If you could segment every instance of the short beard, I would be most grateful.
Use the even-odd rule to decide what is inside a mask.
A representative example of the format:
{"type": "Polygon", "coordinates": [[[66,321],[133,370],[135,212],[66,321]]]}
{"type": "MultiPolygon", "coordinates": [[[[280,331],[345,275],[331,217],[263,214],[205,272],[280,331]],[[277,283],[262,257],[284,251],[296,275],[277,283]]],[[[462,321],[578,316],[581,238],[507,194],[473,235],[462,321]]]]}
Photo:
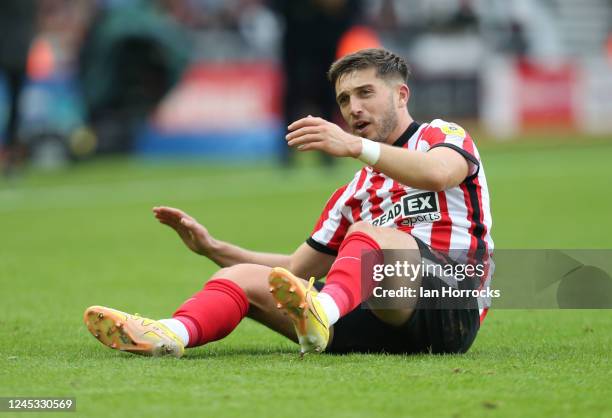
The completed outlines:
{"type": "Polygon", "coordinates": [[[378,136],[375,140],[378,142],[386,142],[389,136],[396,128],[398,124],[398,119],[394,104],[393,97],[391,94],[389,105],[384,114],[382,115],[380,123],[380,131],[378,132],[378,136]]]}

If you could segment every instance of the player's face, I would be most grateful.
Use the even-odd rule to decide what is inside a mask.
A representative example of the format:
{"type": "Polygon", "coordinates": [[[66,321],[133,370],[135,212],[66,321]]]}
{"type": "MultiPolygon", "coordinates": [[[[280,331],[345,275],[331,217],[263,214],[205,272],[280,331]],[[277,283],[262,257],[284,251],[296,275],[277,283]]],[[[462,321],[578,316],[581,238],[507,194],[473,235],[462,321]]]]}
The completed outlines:
{"type": "Polygon", "coordinates": [[[375,67],[362,70],[357,70],[342,76],[336,81],[336,98],[342,114],[352,133],[361,137],[380,142],[385,142],[398,123],[398,106],[396,106],[396,93],[391,83],[377,77],[375,67]]]}

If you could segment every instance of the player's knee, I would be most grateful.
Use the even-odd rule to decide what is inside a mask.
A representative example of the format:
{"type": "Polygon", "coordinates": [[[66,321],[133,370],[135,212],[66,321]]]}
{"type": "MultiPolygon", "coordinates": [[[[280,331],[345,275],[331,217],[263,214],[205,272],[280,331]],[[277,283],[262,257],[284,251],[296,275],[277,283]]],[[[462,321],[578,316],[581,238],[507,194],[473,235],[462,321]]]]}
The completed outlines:
{"type": "Polygon", "coordinates": [[[241,288],[246,291],[245,287],[246,283],[244,279],[244,268],[239,264],[233,266],[222,268],[213,274],[210,278],[210,280],[219,280],[219,279],[232,281],[241,288]]]}
{"type": "Polygon", "coordinates": [[[237,273],[236,264],[235,266],[228,267],[222,268],[214,273],[210,278],[210,280],[219,279],[224,279],[234,281],[233,278],[238,275],[235,273],[237,273]]]}
{"type": "Polygon", "coordinates": [[[365,221],[358,221],[353,224],[348,228],[347,235],[356,232],[360,232],[368,234],[372,234],[374,232],[375,228],[374,226],[369,223],[365,221]]]}
{"type": "Polygon", "coordinates": [[[258,266],[254,264],[243,263],[237,264],[227,267],[222,268],[218,270],[213,274],[212,278],[220,278],[231,279],[235,277],[243,276],[246,274],[256,266],[258,266]]]}
{"type": "Polygon", "coordinates": [[[243,263],[245,264],[238,264],[228,267],[223,268],[214,273],[210,280],[221,279],[230,280],[240,287],[245,293],[250,301],[258,296],[262,288],[267,288],[267,277],[271,269],[269,267],[253,264],[243,263]]]}

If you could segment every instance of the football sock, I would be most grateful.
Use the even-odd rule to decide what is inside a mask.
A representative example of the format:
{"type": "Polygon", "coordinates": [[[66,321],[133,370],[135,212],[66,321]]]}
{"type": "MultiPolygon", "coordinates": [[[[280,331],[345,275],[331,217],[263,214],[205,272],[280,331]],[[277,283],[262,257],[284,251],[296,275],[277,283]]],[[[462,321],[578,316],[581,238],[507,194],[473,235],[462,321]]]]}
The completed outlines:
{"type": "Polygon", "coordinates": [[[336,323],[340,316],[340,312],[333,298],[329,294],[325,293],[320,293],[317,295],[317,299],[320,303],[327,316],[328,320],[328,325],[330,326],[336,323]]]}
{"type": "Polygon", "coordinates": [[[234,329],[247,314],[249,307],[248,299],[243,289],[231,280],[223,279],[213,279],[206,283],[203,289],[195,294],[181,305],[173,315],[173,318],[181,322],[188,331],[188,347],[198,346],[224,338],[234,329]]]}
{"type": "Polygon", "coordinates": [[[176,319],[172,318],[170,319],[162,319],[158,321],[164,325],[177,335],[182,341],[184,346],[188,346],[189,340],[189,334],[187,329],[183,323],[176,319]]]}
{"type": "MultiPolygon", "coordinates": [[[[319,296],[324,298],[324,295],[329,295],[334,302],[339,312],[339,317],[342,317],[357,307],[362,301],[361,264],[362,255],[364,251],[377,251],[373,253],[375,259],[381,259],[380,247],[374,239],[365,233],[361,232],[355,232],[348,235],[342,243],[339,250],[338,255],[327,276],[326,283],[319,296]]],[[[327,308],[323,305],[326,313],[329,317],[334,315],[333,308],[327,308]]],[[[364,289],[363,295],[368,295],[372,289],[364,289]]],[[[373,282],[367,284],[373,286],[373,282]]]]}

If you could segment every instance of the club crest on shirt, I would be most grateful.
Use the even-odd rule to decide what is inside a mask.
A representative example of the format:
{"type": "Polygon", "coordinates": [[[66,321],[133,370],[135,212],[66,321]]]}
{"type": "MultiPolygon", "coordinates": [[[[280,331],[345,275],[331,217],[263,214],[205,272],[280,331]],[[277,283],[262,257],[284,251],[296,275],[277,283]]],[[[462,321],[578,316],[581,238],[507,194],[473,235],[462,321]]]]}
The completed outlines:
{"type": "Polygon", "coordinates": [[[389,210],[371,221],[374,226],[382,226],[389,223],[394,222],[399,218],[404,218],[400,224],[405,225],[412,226],[418,223],[428,223],[437,221],[441,219],[439,204],[437,193],[433,192],[421,192],[419,193],[403,196],[400,201],[395,203],[389,210]]]}
{"type": "Polygon", "coordinates": [[[465,130],[459,126],[455,124],[445,124],[440,127],[441,131],[447,135],[458,136],[462,138],[465,138],[466,134],[465,130]]]}

